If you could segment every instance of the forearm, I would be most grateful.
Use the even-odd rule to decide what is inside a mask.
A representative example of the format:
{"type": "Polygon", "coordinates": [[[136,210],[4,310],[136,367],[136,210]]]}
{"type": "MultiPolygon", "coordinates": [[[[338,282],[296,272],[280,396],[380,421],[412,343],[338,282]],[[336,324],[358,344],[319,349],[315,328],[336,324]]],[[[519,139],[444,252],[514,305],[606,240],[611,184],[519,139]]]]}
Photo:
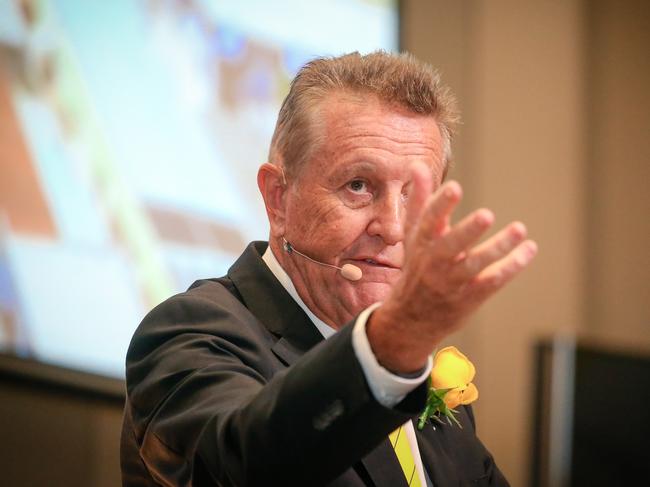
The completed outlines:
{"type": "Polygon", "coordinates": [[[229,452],[242,463],[235,472],[225,458],[203,458],[212,471],[229,476],[234,474],[239,478],[218,479],[234,485],[260,485],[270,478],[281,485],[315,485],[315,479],[325,484],[340,474],[370,451],[394,429],[418,411],[424,399],[424,394],[415,394],[395,409],[382,407],[372,396],[351,346],[350,327],[346,327],[338,334],[315,348],[284,372],[275,377],[244,406],[210,419],[201,437],[200,452],[229,452]]]}
{"type": "Polygon", "coordinates": [[[332,479],[344,471],[385,438],[389,432],[419,410],[424,400],[424,389],[411,394],[395,409],[384,408],[371,395],[351,343],[351,328],[347,327],[300,358],[286,370],[270,349],[272,343],[261,346],[262,337],[246,332],[243,324],[214,320],[214,335],[206,333],[206,325],[186,318],[182,324],[172,317],[164,323],[155,322],[151,332],[137,339],[132,347],[128,370],[129,398],[132,405],[141,456],[150,471],[173,478],[191,478],[199,464],[220,485],[260,485],[270,478],[283,485],[313,485],[313,479],[332,479]]]}

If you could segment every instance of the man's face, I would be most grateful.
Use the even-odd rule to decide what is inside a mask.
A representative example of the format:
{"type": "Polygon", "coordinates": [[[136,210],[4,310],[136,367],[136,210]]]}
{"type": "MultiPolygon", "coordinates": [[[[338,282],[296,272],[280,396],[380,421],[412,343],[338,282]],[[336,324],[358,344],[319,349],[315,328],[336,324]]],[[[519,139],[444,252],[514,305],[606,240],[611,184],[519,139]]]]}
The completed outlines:
{"type": "Polygon", "coordinates": [[[293,181],[289,181],[289,187],[286,194],[285,237],[297,250],[317,260],[341,267],[348,262],[362,269],[363,276],[359,281],[351,282],[342,277],[337,270],[312,263],[296,255],[283,254],[281,260],[303,300],[320,318],[337,328],[343,325],[370,304],[385,299],[400,275],[404,256],[404,216],[410,176],[409,167],[414,161],[422,161],[431,168],[436,187],[441,184],[444,166],[441,135],[434,117],[413,114],[403,109],[385,104],[372,97],[352,99],[348,96],[334,95],[321,105],[324,140],[293,181]]]}

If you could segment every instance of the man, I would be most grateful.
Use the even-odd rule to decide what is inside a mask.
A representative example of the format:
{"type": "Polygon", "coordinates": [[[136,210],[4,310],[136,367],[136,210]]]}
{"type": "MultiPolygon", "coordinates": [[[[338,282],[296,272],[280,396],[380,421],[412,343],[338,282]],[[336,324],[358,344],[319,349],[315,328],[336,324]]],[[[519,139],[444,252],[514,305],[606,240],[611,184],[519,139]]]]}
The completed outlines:
{"type": "Polygon", "coordinates": [[[257,179],[271,225],[269,243],[253,242],[223,278],[201,281],[154,309],[137,329],[127,356],[127,400],[122,449],[124,485],[319,486],[508,485],[487,451],[476,437],[471,408],[461,407],[458,416],[462,427],[427,425],[421,433],[411,423],[424,406],[432,352],[442,339],[460,327],[469,313],[528,264],[537,250],[521,223],[512,223],[481,244],[476,244],[495,219],[489,210],[479,209],[452,226],[449,217],[461,198],[461,187],[455,182],[444,183],[456,115],[454,100],[431,69],[408,56],[379,53],[362,56],[356,54],[313,61],[300,70],[280,111],[268,162],[260,167],[257,179]],[[407,440],[406,453],[394,452],[387,436],[397,428],[407,440]]]}

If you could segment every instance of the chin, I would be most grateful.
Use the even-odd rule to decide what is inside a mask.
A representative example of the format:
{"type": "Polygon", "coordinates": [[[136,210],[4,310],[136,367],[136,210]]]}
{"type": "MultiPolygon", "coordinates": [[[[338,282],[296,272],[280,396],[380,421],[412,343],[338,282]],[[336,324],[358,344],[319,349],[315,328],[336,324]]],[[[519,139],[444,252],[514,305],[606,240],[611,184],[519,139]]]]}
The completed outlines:
{"type": "Polygon", "coordinates": [[[369,306],[377,302],[385,300],[389,295],[392,288],[392,283],[380,282],[362,282],[355,285],[354,289],[350,290],[351,296],[346,300],[354,305],[352,306],[355,310],[355,314],[359,313],[369,306]]]}

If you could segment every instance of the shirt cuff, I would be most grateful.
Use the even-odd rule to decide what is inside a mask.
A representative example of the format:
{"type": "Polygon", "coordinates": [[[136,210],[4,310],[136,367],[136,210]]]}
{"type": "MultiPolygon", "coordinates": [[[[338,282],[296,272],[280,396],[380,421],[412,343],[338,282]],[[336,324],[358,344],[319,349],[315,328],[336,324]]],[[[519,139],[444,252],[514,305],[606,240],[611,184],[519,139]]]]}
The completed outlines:
{"type": "Polygon", "coordinates": [[[372,394],[379,403],[386,407],[392,407],[399,403],[406,395],[426,380],[432,370],[432,357],[429,358],[423,372],[415,377],[405,377],[397,375],[389,371],[379,364],[372,350],[366,334],[366,323],[371,313],[379,307],[382,303],[375,303],[361,312],[354,325],[352,336],[352,345],[356,356],[359,361],[372,394]]]}

